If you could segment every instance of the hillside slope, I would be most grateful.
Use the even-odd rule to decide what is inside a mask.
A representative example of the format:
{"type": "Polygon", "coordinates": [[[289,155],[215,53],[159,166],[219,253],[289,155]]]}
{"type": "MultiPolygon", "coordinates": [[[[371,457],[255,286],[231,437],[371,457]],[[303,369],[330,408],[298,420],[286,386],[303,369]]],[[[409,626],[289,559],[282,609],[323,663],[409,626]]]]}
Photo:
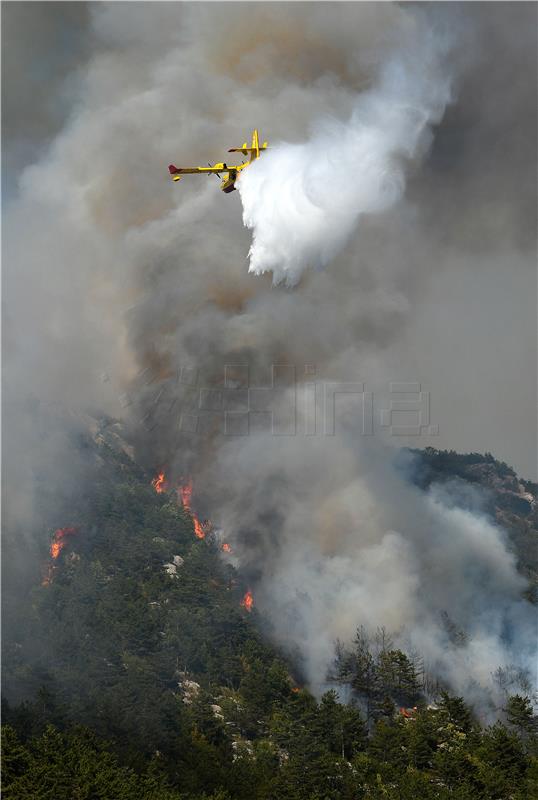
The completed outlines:
{"type": "MultiPolygon", "coordinates": [[[[412,659],[387,644],[374,664],[366,641],[359,636],[343,660],[337,658],[335,681],[347,685],[358,704],[338,704],[335,692],[328,692],[318,703],[301,684],[292,666],[263,635],[263,620],[243,602],[246,586],[222,556],[220,540],[209,533],[199,540],[192,518],[174,491],[157,493],[149,475],[135,463],[117,425],[104,423],[92,429],[83,445],[91,454],[87,485],[64,521],[63,536],[50,530],[51,543],[62,541],[56,559],[43,547],[30,592],[21,591],[5,610],[4,673],[5,702],[4,789],[5,798],[129,798],[308,800],[316,798],[522,798],[537,792],[535,721],[526,698],[507,698],[507,722],[482,731],[463,701],[441,691],[437,704],[429,706],[412,659]],[[371,709],[360,700],[371,695],[371,709]]],[[[491,460],[466,462],[459,456],[431,451],[416,463],[415,478],[423,485],[446,479],[485,484],[513,529],[513,540],[525,569],[534,576],[535,564],[525,560],[522,540],[536,533],[533,500],[529,510],[513,506],[520,493],[513,475],[491,460]]]]}

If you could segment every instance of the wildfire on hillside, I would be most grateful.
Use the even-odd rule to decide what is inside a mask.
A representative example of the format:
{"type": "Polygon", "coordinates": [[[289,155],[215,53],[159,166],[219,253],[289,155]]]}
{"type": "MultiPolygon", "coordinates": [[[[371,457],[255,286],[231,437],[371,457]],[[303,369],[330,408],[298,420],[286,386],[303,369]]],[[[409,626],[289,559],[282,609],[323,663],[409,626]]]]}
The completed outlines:
{"type": "Polygon", "coordinates": [[[414,719],[417,711],[417,707],[416,706],[412,708],[408,708],[402,707],[399,710],[400,715],[407,719],[414,719]]]}
{"type": "MultiPolygon", "coordinates": [[[[78,531],[78,527],[64,527],[54,531],[51,541],[49,551],[53,562],[57,561],[59,556],[66,544],[68,537],[75,535],[78,531]]],[[[52,581],[54,573],[56,568],[54,562],[48,566],[44,579],[43,577],[42,586],[48,586],[52,581]]]]}
{"type": "MultiPolygon", "coordinates": [[[[204,539],[208,533],[212,531],[212,523],[209,519],[200,520],[196,513],[192,507],[193,485],[192,479],[185,480],[181,479],[177,487],[177,493],[178,499],[187,513],[191,516],[193,523],[195,536],[199,539],[204,539]]],[[[164,470],[160,470],[151,482],[156,492],[160,494],[168,490],[169,484],[164,470]]],[[[223,543],[221,546],[222,551],[229,553],[233,552],[231,546],[227,543],[223,543]]]]}
{"type": "Polygon", "coordinates": [[[155,478],[151,482],[156,492],[160,494],[166,491],[167,487],[167,483],[164,471],[160,471],[155,478]]]}
{"type": "Polygon", "coordinates": [[[253,597],[252,593],[250,589],[248,589],[245,594],[240,604],[244,609],[250,613],[253,607],[254,603],[253,597]]]}
{"type": "Polygon", "coordinates": [[[65,546],[67,541],[67,537],[74,535],[78,532],[78,528],[74,527],[67,527],[58,529],[54,532],[50,546],[50,554],[53,559],[56,560],[65,546]]]}
{"type": "Polygon", "coordinates": [[[193,488],[191,479],[186,482],[178,487],[178,493],[184,508],[191,516],[193,521],[195,536],[200,539],[204,539],[211,526],[209,520],[200,521],[193,510],[191,505],[193,488]]]}

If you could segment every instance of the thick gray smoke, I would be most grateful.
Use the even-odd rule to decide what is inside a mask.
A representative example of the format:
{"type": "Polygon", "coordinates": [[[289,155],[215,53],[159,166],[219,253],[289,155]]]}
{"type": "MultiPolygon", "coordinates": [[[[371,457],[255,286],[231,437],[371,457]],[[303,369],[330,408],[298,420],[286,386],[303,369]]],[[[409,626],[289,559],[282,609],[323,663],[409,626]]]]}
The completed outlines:
{"type": "Polygon", "coordinates": [[[238,185],[244,210],[243,223],[253,231],[249,271],[258,275],[271,270],[275,284],[282,281],[291,286],[296,284],[306,268],[326,266],[344,246],[361,216],[386,211],[401,198],[405,187],[405,168],[411,159],[418,159],[429,143],[430,125],[439,122],[450,97],[451,80],[446,61],[447,41],[424,24],[418,24],[406,32],[406,40],[382,67],[373,87],[357,96],[350,118],[344,121],[329,117],[312,122],[312,135],[306,142],[298,144],[277,143],[263,158],[241,174],[238,185]]]}
{"type": "MultiPolygon", "coordinates": [[[[129,424],[140,460],[150,468],[166,464],[172,476],[191,474],[199,507],[221,525],[277,639],[298,652],[312,686],[323,682],[335,639],[351,637],[356,625],[385,626],[422,654],[433,671],[472,698],[492,697],[491,671],[511,661],[528,668],[534,642],[523,587],[501,531],[475,512],[454,508],[435,490],[425,497],[392,468],[393,447],[409,440],[383,439],[378,416],[390,381],[421,381],[432,398],[432,422],[440,426],[440,437],[412,437],[411,444],[491,451],[532,478],[535,466],[535,96],[527,65],[536,53],[535,8],[526,5],[402,6],[387,4],[250,4],[138,4],[99,3],[67,22],[87,44],[89,55],[70,78],[70,109],[58,134],[40,143],[37,157],[9,182],[18,187],[4,212],[5,377],[9,388],[5,401],[6,522],[13,535],[45,536],[35,486],[76,484],[78,455],[71,450],[61,423],[67,408],[71,427],[84,426],[82,411],[104,410],[129,424]],[[254,228],[250,268],[296,285],[292,291],[248,271],[249,231],[242,226],[240,197],[220,194],[216,179],[188,175],[178,186],[169,182],[165,165],[215,162],[254,129],[276,146],[245,172],[241,190],[246,222],[254,228]],[[313,381],[361,382],[374,394],[373,437],[363,436],[355,397],[340,397],[334,435],[324,436],[322,423],[310,436],[312,414],[304,404],[313,381]],[[272,436],[266,413],[250,414],[245,429],[243,386],[269,386],[271,364],[293,366],[298,386],[283,388],[271,410],[297,403],[296,435],[272,436]],[[469,635],[465,647],[449,649],[443,612],[469,635]],[[243,428],[225,431],[224,411],[243,428]],[[304,270],[332,261],[326,270],[304,270]]],[[[39,139],[41,114],[33,122],[26,112],[19,126],[39,139]]],[[[26,19],[25,30],[40,31],[39,15],[26,19]]],[[[25,4],[7,4],[3,14],[21,14],[25,4]]],[[[20,92],[22,75],[3,75],[20,92]]]]}
{"type": "Polygon", "coordinates": [[[233,499],[220,498],[219,507],[238,560],[259,577],[255,595],[258,606],[271,618],[278,634],[293,653],[296,649],[303,656],[306,673],[314,688],[326,677],[328,656],[336,638],[349,643],[358,624],[371,631],[382,626],[396,634],[396,641],[405,651],[422,655],[427,671],[463,693],[485,712],[502,699],[495,695],[492,677],[497,668],[515,664],[533,676],[536,657],[535,609],[521,597],[526,581],[518,575],[503,532],[485,516],[447,503],[447,495],[434,486],[427,494],[411,487],[392,466],[386,451],[361,441],[349,429],[347,441],[308,440],[299,453],[293,443],[286,447],[261,437],[249,437],[248,445],[231,444],[220,451],[215,483],[224,485],[224,476],[235,472],[233,499]],[[467,637],[466,643],[456,647],[445,623],[447,613],[451,623],[467,637]],[[259,450],[264,449],[263,465],[260,469],[259,450]]]}

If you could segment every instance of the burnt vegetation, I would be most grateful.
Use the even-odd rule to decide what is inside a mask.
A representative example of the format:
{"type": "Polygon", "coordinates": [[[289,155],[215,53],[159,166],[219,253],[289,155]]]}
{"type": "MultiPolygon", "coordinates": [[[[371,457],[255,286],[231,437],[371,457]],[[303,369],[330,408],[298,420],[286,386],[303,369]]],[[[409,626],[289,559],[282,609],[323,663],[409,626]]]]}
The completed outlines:
{"type": "MultiPolygon", "coordinates": [[[[505,702],[495,725],[483,726],[470,706],[431,681],[419,655],[402,652],[383,629],[371,637],[361,628],[350,645],[337,643],[329,690],[318,700],[302,685],[299,671],[263,636],[264,623],[254,607],[251,614],[240,604],[246,588],[233,568],[225,564],[213,536],[196,539],[192,518],[169,493],[156,493],[148,476],[121,450],[101,440],[83,499],[72,507],[70,520],[78,529],[67,538],[49,582],[42,580],[49,560],[46,548],[39,553],[42,571],[13,572],[5,586],[18,598],[5,608],[3,740],[3,797],[10,799],[103,800],[353,800],[361,798],[521,799],[538,796],[538,731],[530,694],[511,693],[511,675],[502,674],[505,702]]],[[[535,563],[524,559],[525,542],[537,534],[531,496],[537,487],[519,482],[512,470],[491,457],[426,451],[415,464],[415,478],[423,487],[447,479],[485,485],[491,512],[506,525],[522,566],[533,578],[535,563]],[[509,491],[530,503],[524,514],[510,506],[509,491]]],[[[453,647],[461,646],[464,635],[448,618],[444,621],[453,647]]]]}

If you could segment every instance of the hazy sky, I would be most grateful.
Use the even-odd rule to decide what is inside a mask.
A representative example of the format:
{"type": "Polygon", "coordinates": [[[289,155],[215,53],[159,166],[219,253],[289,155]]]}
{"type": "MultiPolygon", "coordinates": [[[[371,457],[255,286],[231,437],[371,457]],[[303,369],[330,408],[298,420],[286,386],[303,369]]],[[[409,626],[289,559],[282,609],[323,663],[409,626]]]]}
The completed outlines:
{"type": "MultiPolygon", "coordinates": [[[[430,394],[432,422],[439,426],[439,437],[421,437],[410,444],[488,451],[514,465],[524,477],[536,477],[536,133],[536,8],[533,4],[445,4],[444,16],[462,27],[454,58],[454,98],[434,136],[429,157],[411,174],[406,201],[385,218],[365,224],[345,251],[348,262],[356,264],[357,292],[373,271],[373,281],[386,270],[407,311],[397,334],[374,355],[364,352],[356,374],[342,375],[342,380],[363,379],[384,405],[390,380],[419,381],[430,394]],[[400,272],[386,267],[398,252],[400,272]],[[369,255],[378,248],[377,266],[369,255]]],[[[168,161],[219,158],[228,145],[238,144],[256,123],[268,139],[300,140],[319,113],[346,114],[352,92],[368,84],[368,72],[387,43],[377,32],[395,11],[362,4],[361,30],[345,26],[354,9],[317,4],[313,15],[307,5],[266,9],[225,4],[200,7],[198,17],[214,21],[210,32],[187,44],[199,74],[193,83],[170,87],[159,112],[124,131],[112,126],[95,149],[79,152],[81,188],[93,166],[104,186],[98,212],[108,218],[107,225],[135,231],[137,218],[144,220],[207,189],[194,179],[184,181],[171,192],[165,171],[168,161]],[[310,16],[303,49],[294,34],[310,16]],[[265,30],[252,35],[248,20],[264,20],[265,30]],[[118,137],[125,153],[114,161],[118,137]],[[137,187],[147,173],[146,190],[137,187]]],[[[78,110],[88,115],[88,141],[92,139],[97,113],[100,72],[109,70],[110,101],[126,105],[154,79],[160,39],[164,51],[196,28],[187,4],[148,4],[8,3],[3,5],[3,128],[4,206],[12,204],[25,168],[42,160],[67,122],[72,132],[78,110]],[[151,31],[143,28],[151,16],[151,31]]],[[[243,230],[238,197],[222,197],[215,183],[209,206],[247,254],[249,235],[243,230]]],[[[4,287],[5,307],[11,309],[14,302],[8,277],[4,287]]],[[[382,315],[363,324],[385,326],[382,315]]],[[[191,223],[194,243],[202,225],[191,223]]],[[[38,192],[39,168],[31,177],[38,192]]],[[[76,141],[85,147],[83,130],[76,141]]]]}

